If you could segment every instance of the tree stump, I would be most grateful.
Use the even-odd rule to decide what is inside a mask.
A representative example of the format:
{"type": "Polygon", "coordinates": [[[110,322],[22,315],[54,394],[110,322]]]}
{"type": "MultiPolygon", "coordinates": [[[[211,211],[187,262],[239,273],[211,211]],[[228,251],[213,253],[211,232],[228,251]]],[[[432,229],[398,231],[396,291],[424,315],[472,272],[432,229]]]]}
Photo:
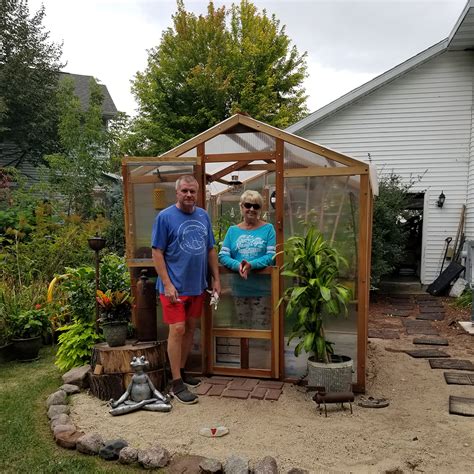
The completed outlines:
{"type": "Polygon", "coordinates": [[[89,375],[90,388],[93,395],[102,400],[118,399],[125,391],[131,380],[134,373],[131,369],[130,363],[134,357],[144,356],[150,362],[146,372],[155,386],[159,390],[164,390],[166,383],[166,359],[165,342],[139,343],[135,344],[131,341],[127,341],[126,345],[114,347],[109,347],[107,343],[96,344],[93,349],[91,367],[91,371],[89,375]]]}

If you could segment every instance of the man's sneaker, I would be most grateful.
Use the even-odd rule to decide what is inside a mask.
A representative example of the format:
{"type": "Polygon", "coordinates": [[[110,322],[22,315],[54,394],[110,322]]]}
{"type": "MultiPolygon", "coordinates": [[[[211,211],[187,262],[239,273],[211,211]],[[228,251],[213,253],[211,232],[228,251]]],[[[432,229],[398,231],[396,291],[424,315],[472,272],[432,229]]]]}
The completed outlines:
{"type": "Polygon", "coordinates": [[[175,399],[184,404],[194,404],[198,402],[198,396],[192,393],[188,390],[186,386],[181,379],[172,382],[172,386],[170,392],[170,393],[175,399]]]}
{"type": "Polygon", "coordinates": [[[201,380],[196,378],[189,374],[185,373],[183,369],[181,369],[181,377],[184,383],[185,384],[192,388],[198,387],[201,383],[201,380]]]}

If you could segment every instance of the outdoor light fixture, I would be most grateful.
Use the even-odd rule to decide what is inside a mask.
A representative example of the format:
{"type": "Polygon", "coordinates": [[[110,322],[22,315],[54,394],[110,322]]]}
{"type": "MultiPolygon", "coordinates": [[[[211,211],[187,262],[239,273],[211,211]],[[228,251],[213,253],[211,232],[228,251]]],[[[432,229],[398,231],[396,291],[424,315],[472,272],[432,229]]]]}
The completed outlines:
{"type": "MultiPolygon", "coordinates": [[[[91,250],[95,251],[95,285],[96,295],[99,288],[99,264],[100,262],[99,253],[105,246],[106,242],[105,238],[100,237],[97,232],[95,236],[88,239],[88,243],[91,250]]],[[[99,305],[96,298],[94,298],[96,302],[96,329],[98,333],[99,327],[99,305]]]]}
{"type": "Polygon", "coordinates": [[[444,205],[446,197],[442,191],[438,198],[437,202],[437,206],[440,208],[442,208],[444,205]]]}
{"type": "Polygon", "coordinates": [[[231,181],[227,183],[230,187],[230,192],[233,194],[240,194],[240,193],[242,189],[242,183],[239,179],[238,175],[236,174],[232,174],[231,177],[231,181]]]}

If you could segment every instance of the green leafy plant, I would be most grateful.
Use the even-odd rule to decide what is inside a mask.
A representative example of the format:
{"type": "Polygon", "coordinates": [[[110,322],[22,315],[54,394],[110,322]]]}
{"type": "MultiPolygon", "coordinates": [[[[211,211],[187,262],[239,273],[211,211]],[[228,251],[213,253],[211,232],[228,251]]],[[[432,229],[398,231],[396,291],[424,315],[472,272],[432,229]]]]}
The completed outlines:
{"type": "Polygon", "coordinates": [[[460,296],[456,298],[453,304],[455,307],[462,308],[471,308],[472,304],[472,291],[474,291],[470,288],[466,288],[460,296]]]}
{"type": "Polygon", "coordinates": [[[332,247],[314,227],[310,227],[303,236],[296,236],[289,238],[285,245],[285,252],[288,262],[283,265],[281,275],[292,278],[294,283],[286,289],[279,303],[286,302],[285,315],[294,321],[288,343],[295,338],[301,339],[294,350],[297,357],[303,350],[314,355],[315,361],[329,363],[334,352],[333,343],[326,339],[323,323],[323,315],[347,315],[347,305],[351,296],[350,290],[338,282],[341,266],[346,264],[344,259],[336,249],[332,247]]]}
{"type": "Polygon", "coordinates": [[[12,337],[24,339],[40,336],[43,332],[47,332],[50,328],[47,311],[39,303],[34,309],[26,310],[11,318],[12,332],[12,337]]]}
{"type": "Polygon", "coordinates": [[[66,371],[72,368],[81,366],[90,362],[91,355],[93,346],[98,342],[103,340],[102,336],[96,333],[94,323],[77,320],[58,329],[62,332],[58,339],[59,346],[56,355],[55,365],[62,371],[66,371]]]}
{"type": "Polygon", "coordinates": [[[103,291],[111,290],[112,291],[130,291],[130,275],[124,258],[114,254],[108,254],[103,257],[100,266],[100,289],[103,291]]]}
{"type": "Polygon", "coordinates": [[[105,292],[98,290],[96,296],[96,301],[98,302],[101,315],[100,322],[104,323],[117,322],[128,322],[131,314],[131,305],[132,299],[130,293],[125,291],[114,291],[108,290],[105,292]]]}

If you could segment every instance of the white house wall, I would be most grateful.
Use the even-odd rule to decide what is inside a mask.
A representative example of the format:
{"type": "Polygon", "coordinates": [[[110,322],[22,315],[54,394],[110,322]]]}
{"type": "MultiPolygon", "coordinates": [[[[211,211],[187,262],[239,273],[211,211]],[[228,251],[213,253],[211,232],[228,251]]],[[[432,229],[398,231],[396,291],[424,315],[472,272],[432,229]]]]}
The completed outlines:
{"type": "MultiPolygon", "coordinates": [[[[474,52],[454,51],[441,54],[331,115],[296,133],[297,134],[359,159],[375,164],[380,174],[396,173],[407,183],[414,180],[412,192],[430,192],[424,211],[424,234],[423,238],[421,280],[425,285],[431,282],[438,276],[445,240],[449,236],[455,238],[462,205],[466,203],[468,185],[469,155],[474,161],[473,144],[473,86],[474,52]],[[436,200],[442,190],[446,196],[446,202],[442,210],[436,206],[436,200]]],[[[471,211],[468,216],[467,232],[468,238],[474,238],[474,216],[471,211]]],[[[474,207],[474,167],[471,173],[469,205],[474,207]]]]}

